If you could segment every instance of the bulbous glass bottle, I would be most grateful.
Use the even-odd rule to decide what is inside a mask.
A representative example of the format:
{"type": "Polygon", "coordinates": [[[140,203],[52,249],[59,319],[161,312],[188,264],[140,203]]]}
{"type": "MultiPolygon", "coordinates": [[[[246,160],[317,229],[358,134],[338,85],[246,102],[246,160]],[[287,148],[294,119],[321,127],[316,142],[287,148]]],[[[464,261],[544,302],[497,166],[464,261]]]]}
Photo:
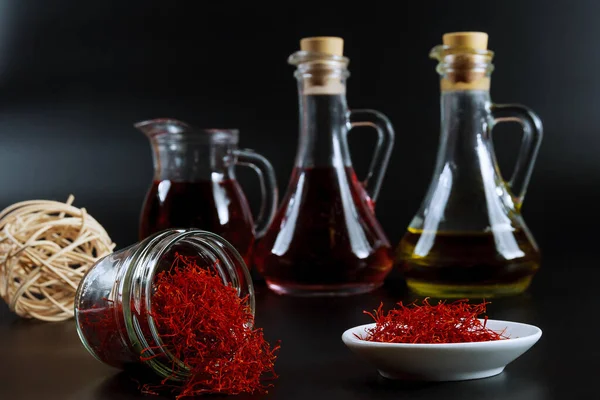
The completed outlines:
{"type": "Polygon", "coordinates": [[[540,264],[540,251],[520,212],[542,136],[542,125],[539,118],[528,108],[518,105],[501,105],[492,103],[489,91],[493,52],[487,49],[487,33],[463,32],[444,35],[444,44],[434,48],[430,56],[439,61],[437,70],[441,77],[441,139],[433,179],[420,209],[411,222],[397,249],[396,262],[402,268],[409,288],[421,295],[439,297],[489,297],[520,293],[528,287],[540,264]],[[522,145],[512,177],[508,182],[503,179],[495,157],[491,135],[494,125],[507,121],[518,121],[523,129],[522,145]]]}
{"type": "Polygon", "coordinates": [[[339,38],[309,38],[301,41],[302,50],[290,56],[289,63],[298,67],[295,75],[298,80],[300,111],[300,136],[295,165],[286,194],[271,226],[257,246],[254,259],[257,269],[264,277],[269,287],[277,293],[303,296],[346,295],[367,292],[381,285],[393,264],[389,243],[374,214],[374,206],[393,145],[393,129],[385,116],[373,110],[349,110],[346,101],[346,84],[348,59],[342,56],[343,41],[339,38]],[[378,132],[379,140],[367,178],[362,182],[358,180],[351,163],[347,140],[348,131],[354,126],[370,126],[378,132]]]}

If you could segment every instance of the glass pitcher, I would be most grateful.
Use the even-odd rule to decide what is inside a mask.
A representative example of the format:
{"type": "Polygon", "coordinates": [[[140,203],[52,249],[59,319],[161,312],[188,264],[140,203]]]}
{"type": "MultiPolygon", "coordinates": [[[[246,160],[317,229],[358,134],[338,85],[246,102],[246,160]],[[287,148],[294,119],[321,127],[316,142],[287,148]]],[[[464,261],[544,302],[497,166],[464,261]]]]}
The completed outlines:
{"type": "Polygon", "coordinates": [[[255,238],[263,235],[274,216],[277,204],[277,188],[273,168],[266,158],[250,150],[237,148],[238,140],[238,130],[196,129],[183,122],[172,119],[155,119],[134,124],[136,128],[143,132],[150,141],[153,152],[154,176],[153,182],[146,196],[141,215],[139,233],[140,240],[156,232],[171,228],[194,228],[206,230],[217,234],[229,241],[240,253],[248,266],[255,238]],[[259,174],[263,202],[255,224],[246,198],[235,176],[235,165],[250,166],[259,174]]]}
{"type": "Polygon", "coordinates": [[[396,261],[402,268],[409,288],[421,295],[440,297],[488,297],[520,293],[528,287],[540,263],[540,251],[522,217],[520,211],[542,137],[542,125],[538,117],[527,108],[519,105],[500,105],[492,103],[489,92],[493,52],[487,49],[487,34],[476,32],[460,32],[444,35],[443,44],[432,49],[430,56],[439,61],[437,70],[441,77],[441,138],[433,180],[420,209],[410,224],[397,249],[396,261]],[[491,134],[494,125],[508,121],[519,122],[523,129],[522,145],[512,178],[507,182],[503,179],[495,158],[491,134]]]}
{"type": "Polygon", "coordinates": [[[254,261],[258,270],[264,277],[269,287],[277,293],[308,296],[323,295],[346,295],[366,292],[380,286],[393,265],[389,242],[375,216],[374,206],[393,145],[393,129],[385,116],[372,110],[348,110],[345,97],[348,59],[342,56],[342,38],[308,38],[301,41],[301,50],[290,56],[289,63],[298,67],[295,75],[299,84],[300,122],[299,145],[294,168],[286,194],[270,228],[257,246],[254,261]],[[359,181],[353,169],[348,149],[347,136],[349,129],[358,126],[370,126],[378,132],[379,140],[369,172],[363,182],[359,181]]]}

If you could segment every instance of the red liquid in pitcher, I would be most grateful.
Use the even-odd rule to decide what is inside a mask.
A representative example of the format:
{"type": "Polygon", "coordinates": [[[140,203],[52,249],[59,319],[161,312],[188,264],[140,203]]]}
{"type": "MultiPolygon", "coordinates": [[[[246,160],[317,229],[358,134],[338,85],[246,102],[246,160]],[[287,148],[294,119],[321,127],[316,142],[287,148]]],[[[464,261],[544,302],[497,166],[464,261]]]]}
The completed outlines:
{"type": "Polygon", "coordinates": [[[231,243],[243,257],[246,264],[250,266],[251,253],[254,241],[254,233],[253,220],[249,206],[238,182],[230,179],[219,181],[209,181],[179,182],[167,180],[159,181],[154,181],[147,195],[141,218],[139,235],[142,239],[156,232],[171,228],[197,228],[218,234],[231,243]]]}
{"type": "Polygon", "coordinates": [[[316,167],[305,169],[295,168],[290,183],[294,190],[289,190],[266,236],[257,245],[254,261],[259,271],[273,290],[280,293],[301,295],[350,294],[369,291],[379,286],[392,267],[392,260],[388,241],[374,214],[372,201],[357,178],[352,168],[316,167]]]}

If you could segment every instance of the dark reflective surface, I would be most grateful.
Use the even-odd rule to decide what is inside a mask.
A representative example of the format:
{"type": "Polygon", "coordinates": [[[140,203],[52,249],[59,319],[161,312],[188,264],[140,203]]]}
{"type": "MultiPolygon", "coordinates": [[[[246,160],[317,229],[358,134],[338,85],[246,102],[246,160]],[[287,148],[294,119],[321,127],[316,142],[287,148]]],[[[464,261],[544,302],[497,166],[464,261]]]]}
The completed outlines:
{"type": "MultiPolygon", "coordinates": [[[[405,293],[401,281],[393,279],[375,293],[347,298],[320,299],[281,297],[271,293],[262,283],[257,288],[257,324],[265,329],[266,336],[271,340],[281,339],[282,347],[276,367],[280,376],[268,396],[237,396],[238,399],[262,398],[281,399],[455,399],[563,399],[594,398],[598,368],[595,362],[600,355],[599,348],[594,334],[600,326],[594,317],[600,303],[595,294],[600,270],[582,267],[584,262],[548,260],[552,265],[540,271],[528,293],[517,297],[493,300],[488,309],[491,318],[512,320],[539,325],[544,331],[542,338],[531,350],[509,365],[503,374],[491,378],[466,382],[424,383],[390,381],[379,377],[374,369],[357,358],[343,345],[340,337],[344,329],[370,321],[361,311],[373,309],[382,301],[389,306],[400,298],[410,302],[415,297],[405,293]]],[[[147,398],[139,393],[137,383],[128,375],[103,365],[87,354],[77,338],[73,321],[54,324],[17,320],[3,304],[0,308],[0,399],[34,399],[113,400],[147,398]]]]}

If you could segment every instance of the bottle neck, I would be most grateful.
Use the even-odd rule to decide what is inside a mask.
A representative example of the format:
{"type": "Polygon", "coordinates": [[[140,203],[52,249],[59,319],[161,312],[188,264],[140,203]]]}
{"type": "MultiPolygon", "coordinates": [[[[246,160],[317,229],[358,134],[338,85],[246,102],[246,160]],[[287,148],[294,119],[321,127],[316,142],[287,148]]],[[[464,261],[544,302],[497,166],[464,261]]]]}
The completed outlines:
{"type": "Polygon", "coordinates": [[[490,86],[491,74],[494,68],[491,62],[493,53],[487,51],[470,53],[459,50],[435,47],[431,54],[440,61],[437,67],[437,71],[440,75],[441,103],[441,135],[440,152],[438,156],[438,169],[443,168],[448,162],[455,168],[461,168],[464,177],[471,171],[477,171],[491,160],[492,154],[492,144],[489,139],[492,120],[490,109],[491,101],[489,92],[490,86]],[[479,160],[482,156],[486,158],[483,163],[479,160]]]}
{"type": "Polygon", "coordinates": [[[478,166],[480,157],[490,155],[491,145],[489,138],[489,129],[492,123],[490,109],[491,102],[488,90],[452,90],[450,91],[442,91],[441,100],[441,134],[440,153],[438,157],[438,164],[440,168],[448,162],[451,162],[453,166],[459,168],[464,164],[477,164],[472,167],[478,166]]]}
{"type": "Polygon", "coordinates": [[[296,167],[320,167],[327,166],[342,167],[351,165],[346,135],[348,131],[349,122],[348,117],[348,108],[346,98],[346,76],[338,72],[328,76],[321,76],[320,82],[315,82],[315,76],[310,74],[303,74],[297,73],[299,93],[299,104],[300,122],[299,143],[296,163],[296,167]]]}

